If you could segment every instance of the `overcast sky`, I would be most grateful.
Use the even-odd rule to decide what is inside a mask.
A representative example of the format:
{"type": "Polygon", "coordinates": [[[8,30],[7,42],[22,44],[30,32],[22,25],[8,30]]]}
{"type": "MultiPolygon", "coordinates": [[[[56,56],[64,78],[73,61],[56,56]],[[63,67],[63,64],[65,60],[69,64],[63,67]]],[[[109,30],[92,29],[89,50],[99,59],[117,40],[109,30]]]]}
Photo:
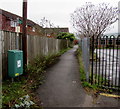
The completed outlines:
{"type": "MultiPolygon", "coordinates": [[[[82,6],[80,5],[84,5],[87,2],[91,2],[96,4],[104,2],[106,3],[110,3],[112,6],[116,6],[117,8],[119,0],[28,0],[28,19],[29,19],[37,23],[39,23],[41,18],[45,17],[57,26],[64,27],[69,27],[71,32],[73,32],[74,31],[70,23],[70,14],[73,13],[76,8],[82,6]]],[[[13,13],[18,15],[22,16],[22,4],[23,0],[0,0],[0,8],[13,13]]],[[[117,32],[117,22],[116,25],[109,31],[107,31],[111,33],[113,32],[117,32]]]]}

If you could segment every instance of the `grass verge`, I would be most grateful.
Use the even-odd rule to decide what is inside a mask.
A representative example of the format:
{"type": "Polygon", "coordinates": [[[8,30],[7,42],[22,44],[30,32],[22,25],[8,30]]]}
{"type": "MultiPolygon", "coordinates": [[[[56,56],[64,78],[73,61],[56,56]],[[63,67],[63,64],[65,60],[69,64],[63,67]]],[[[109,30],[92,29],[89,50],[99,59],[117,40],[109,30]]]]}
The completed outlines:
{"type": "Polygon", "coordinates": [[[35,103],[37,103],[37,99],[35,97],[35,91],[39,86],[40,85],[44,82],[45,73],[45,69],[49,67],[57,61],[59,56],[60,56],[70,48],[63,50],[58,53],[52,55],[44,56],[38,56],[35,58],[33,60],[27,67],[26,70],[27,73],[18,77],[14,79],[14,82],[11,81],[11,79],[5,80],[2,83],[2,107],[5,108],[20,108],[27,107],[36,108],[37,107],[41,108],[35,103]],[[31,106],[30,103],[35,105],[33,105],[31,106]]]}
{"type": "Polygon", "coordinates": [[[86,80],[86,74],[84,70],[84,67],[82,57],[82,51],[79,49],[78,48],[76,52],[79,63],[80,67],[79,65],[80,77],[80,79],[83,87],[86,88],[91,88],[95,90],[97,90],[97,86],[92,85],[88,82],[86,80]]]}

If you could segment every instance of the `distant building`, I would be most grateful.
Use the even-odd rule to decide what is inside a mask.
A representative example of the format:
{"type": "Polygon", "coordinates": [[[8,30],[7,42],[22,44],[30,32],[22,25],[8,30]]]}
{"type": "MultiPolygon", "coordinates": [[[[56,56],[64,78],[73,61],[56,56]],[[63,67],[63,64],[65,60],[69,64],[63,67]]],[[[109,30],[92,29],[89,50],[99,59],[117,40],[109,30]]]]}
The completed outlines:
{"type": "MultiPolygon", "coordinates": [[[[16,27],[19,27],[20,32],[22,33],[22,17],[19,16],[4,10],[0,9],[0,30],[8,31],[15,32],[16,32],[16,27]]],[[[27,20],[27,34],[33,35],[37,35],[41,28],[42,30],[42,27],[41,27],[32,21],[31,20],[27,20]],[[39,31],[37,28],[35,27],[39,27],[39,31]]]]}
{"type": "Polygon", "coordinates": [[[53,38],[56,38],[57,37],[57,33],[58,34],[61,32],[69,32],[69,28],[65,27],[67,28],[44,28],[44,30],[45,36],[53,38]]]}
{"type": "Polygon", "coordinates": [[[105,47],[106,46],[107,47],[120,46],[120,36],[115,35],[117,36],[111,35],[112,36],[109,35],[107,36],[102,36],[96,39],[95,40],[96,43],[98,43],[98,47],[105,47]]]}

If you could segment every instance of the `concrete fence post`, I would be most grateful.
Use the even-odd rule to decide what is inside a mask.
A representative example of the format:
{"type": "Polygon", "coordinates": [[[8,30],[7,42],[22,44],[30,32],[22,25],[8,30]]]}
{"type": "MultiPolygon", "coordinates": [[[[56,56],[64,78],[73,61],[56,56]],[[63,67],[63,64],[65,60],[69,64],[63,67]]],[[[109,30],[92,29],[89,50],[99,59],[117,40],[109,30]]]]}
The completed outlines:
{"type": "Polygon", "coordinates": [[[86,79],[89,83],[89,77],[90,73],[89,68],[90,68],[89,63],[90,65],[90,59],[89,61],[90,57],[90,52],[89,54],[90,50],[89,48],[90,44],[90,39],[88,38],[83,38],[81,44],[82,48],[81,46],[82,50],[82,56],[83,60],[84,68],[86,75],[86,79]]]}

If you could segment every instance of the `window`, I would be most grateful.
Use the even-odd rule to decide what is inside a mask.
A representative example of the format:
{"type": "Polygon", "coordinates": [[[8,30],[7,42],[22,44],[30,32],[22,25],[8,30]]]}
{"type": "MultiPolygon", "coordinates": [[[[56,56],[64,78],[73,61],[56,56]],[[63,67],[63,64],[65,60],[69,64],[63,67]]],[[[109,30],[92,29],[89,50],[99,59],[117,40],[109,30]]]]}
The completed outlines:
{"type": "Polygon", "coordinates": [[[101,44],[105,44],[105,40],[103,39],[101,39],[101,44]]]}
{"type": "Polygon", "coordinates": [[[16,22],[12,20],[11,19],[10,26],[12,27],[16,27],[17,23],[18,22],[16,22]]]}
{"type": "Polygon", "coordinates": [[[112,39],[109,39],[109,44],[112,45],[113,43],[112,39]]]}
{"type": "Polygon", "coordinates": [[[33,26],[32,31],[35,32],[35,27],[34,28],[33,26]]]}
{"type": "Polygon", "coordinates": [[[116,41],[116,45],[120,45],[120,39],[117,39],[116,41]]]}

